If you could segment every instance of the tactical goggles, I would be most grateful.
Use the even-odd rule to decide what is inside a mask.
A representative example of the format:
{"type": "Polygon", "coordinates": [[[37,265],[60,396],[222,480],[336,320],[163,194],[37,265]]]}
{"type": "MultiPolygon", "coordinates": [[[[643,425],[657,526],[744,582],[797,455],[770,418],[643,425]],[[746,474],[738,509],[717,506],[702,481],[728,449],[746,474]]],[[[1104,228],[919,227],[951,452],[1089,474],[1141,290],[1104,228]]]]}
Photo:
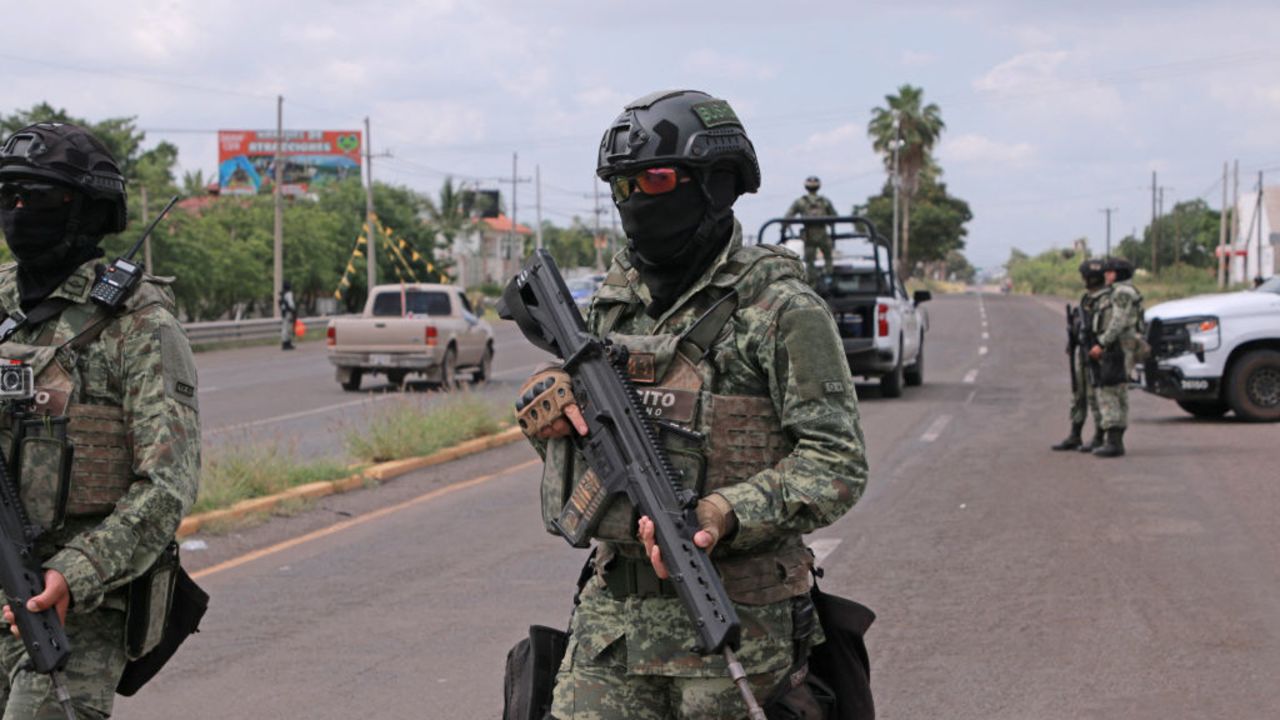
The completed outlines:
{"type": "Polygon", "coordinates": [[[25,209],[44,210],[58,208],[70,199],[70,191],[66,188],[57,185],[27,182],[5,182],[0,184],[0,209],[7,210],[14,210],[20,201],[25,209]]]}
{"type": "Polygon", "coordinates": [[[642,170],[637,173],[629,175],[618,175],[611,178],[610,183],[614,201],[620,203],[630,197],[632,193],[638,191],[648,195],[660,195],[674,191],[680,182],[685,182],[690,179],[689,175],[683,171],[673,167],[656,167],[642,170]]]}

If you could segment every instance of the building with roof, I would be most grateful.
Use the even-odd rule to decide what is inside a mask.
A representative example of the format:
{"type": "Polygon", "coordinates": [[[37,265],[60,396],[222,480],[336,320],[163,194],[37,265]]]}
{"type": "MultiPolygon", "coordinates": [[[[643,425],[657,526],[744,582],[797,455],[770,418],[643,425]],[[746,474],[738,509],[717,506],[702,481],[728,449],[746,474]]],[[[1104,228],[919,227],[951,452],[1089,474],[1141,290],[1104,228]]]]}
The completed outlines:
{"type": "Polygon", "coordinates": [[[524,259],[526,242],[535,233],[528,226],[517,223],[514,227],[510,218],[502,214],[491,218],[479,218],[465,230],[455,237],[451,246],[444,253],[453,263],[451,281],[465,287],[472,287],[485,283],[503,284],[520,270],[524,259]]]}
{"type": "Polygon", "coordinates": [[[1250,283],[1256,277],[1268,278],[1280,271],[1280,186],[1267,186],[1261,191],[1242,195],[1236,208],[1229,267],[1229,282],[1234,283],[1250,283]]]}

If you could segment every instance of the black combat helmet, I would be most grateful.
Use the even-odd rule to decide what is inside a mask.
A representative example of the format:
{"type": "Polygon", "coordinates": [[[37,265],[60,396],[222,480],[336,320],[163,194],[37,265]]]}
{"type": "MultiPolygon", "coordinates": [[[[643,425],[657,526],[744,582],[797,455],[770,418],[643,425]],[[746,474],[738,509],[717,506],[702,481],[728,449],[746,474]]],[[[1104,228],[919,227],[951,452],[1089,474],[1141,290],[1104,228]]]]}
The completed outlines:
{"type": "Polygon", "coordinates": [[[701,169],[727,162],[735,167],[738,179],[738,193],[755,193],[760,186],[761,174],[756,154],[740,120],[726,101],[695,90],[657,91],[631,102],[605,132],[598,153],[597,176],[606,180],[615,175],[672,163],[701,169]]]}
{"type": "Polygon", "coordinates": [[[804,187],[807,191],[814,192],[820,189],[821,185],[819,177],[811,176],[804,181],[804,187]]]}
{"type": "Polygon", "coordinates": [[[1104,271],[1116,272],[1116,281],[1125,281],[1131,279],[1134,274],[1134,266],[1128,259],[1113,257],[1106,260],[1104,267],[1104,271]]]}
{"type": "Polygon", "coordinates": [[[0,148],[0,182],[24,179],[41,180],[67,186],[84,193],[91,201],[102,201],[110,207],[102,232],[109,233],[124,231],[127,221],[127,211],[125,181],[118,164],[107,148],[87,130],[72,124],[47,122],[30,125],[12,134],[0,148]]]}
{"type": "Polygon", "coordinates": [[[1104,275],[1106,263],[1102,259],[1094,258],[1083,261],[1079,267],[1079,272],[1087,287],[1094,287],[1102,285],[1105,281],[1104,275]]]}

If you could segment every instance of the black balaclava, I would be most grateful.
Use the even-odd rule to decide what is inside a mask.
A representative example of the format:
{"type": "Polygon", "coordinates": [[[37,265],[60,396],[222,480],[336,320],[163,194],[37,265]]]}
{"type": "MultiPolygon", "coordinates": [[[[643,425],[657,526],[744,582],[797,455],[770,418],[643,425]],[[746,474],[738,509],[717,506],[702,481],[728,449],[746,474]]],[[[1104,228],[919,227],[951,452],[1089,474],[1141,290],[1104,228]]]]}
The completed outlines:
{"type": "Polygon", "coordinates": [[[100,203],[89,203],[82,194],[72,191],[72,202],[50,209],[18,208],[0,211],[0,226],[6,242],[18,263],[20,305],[23,311],[29,311],[55,290],[85,262],[104,255],[99,245],[102,238],[101,229],[107,224],[106,211],[100,203]]]}
{"type": "Polygon", "coordinates": [[[732,203],[736,200],[736,176],[732,170],[714,169],[708,173],[691,172],[692,181],[679,183],[673,192],[653,196],[637,191],[617,205],[624,230],[630,241],[628,247],[631,261],[653,298],[644,311],[651,317],[660,317],[696,279],[702,275],[732,237],[733,225],[732,203]]]}

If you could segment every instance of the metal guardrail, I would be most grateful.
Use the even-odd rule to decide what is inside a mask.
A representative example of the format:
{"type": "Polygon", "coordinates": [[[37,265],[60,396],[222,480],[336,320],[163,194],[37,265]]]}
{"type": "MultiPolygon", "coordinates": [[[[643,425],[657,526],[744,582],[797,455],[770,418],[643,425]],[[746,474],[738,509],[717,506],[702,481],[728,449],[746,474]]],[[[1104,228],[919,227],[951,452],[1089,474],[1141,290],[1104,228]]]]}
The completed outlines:
{"type": "MultiPolygon", "coordinates": [[[[192,345],[206,345],[227,342],[248,341],[280,338],[281,320],[266,318],[235,321],[219,321],[187,323],[183,326],[192,345]]],[[[309,336],[315,333],[323,333],[332,316],[300,318],[305,325],[309,336]]]]}

